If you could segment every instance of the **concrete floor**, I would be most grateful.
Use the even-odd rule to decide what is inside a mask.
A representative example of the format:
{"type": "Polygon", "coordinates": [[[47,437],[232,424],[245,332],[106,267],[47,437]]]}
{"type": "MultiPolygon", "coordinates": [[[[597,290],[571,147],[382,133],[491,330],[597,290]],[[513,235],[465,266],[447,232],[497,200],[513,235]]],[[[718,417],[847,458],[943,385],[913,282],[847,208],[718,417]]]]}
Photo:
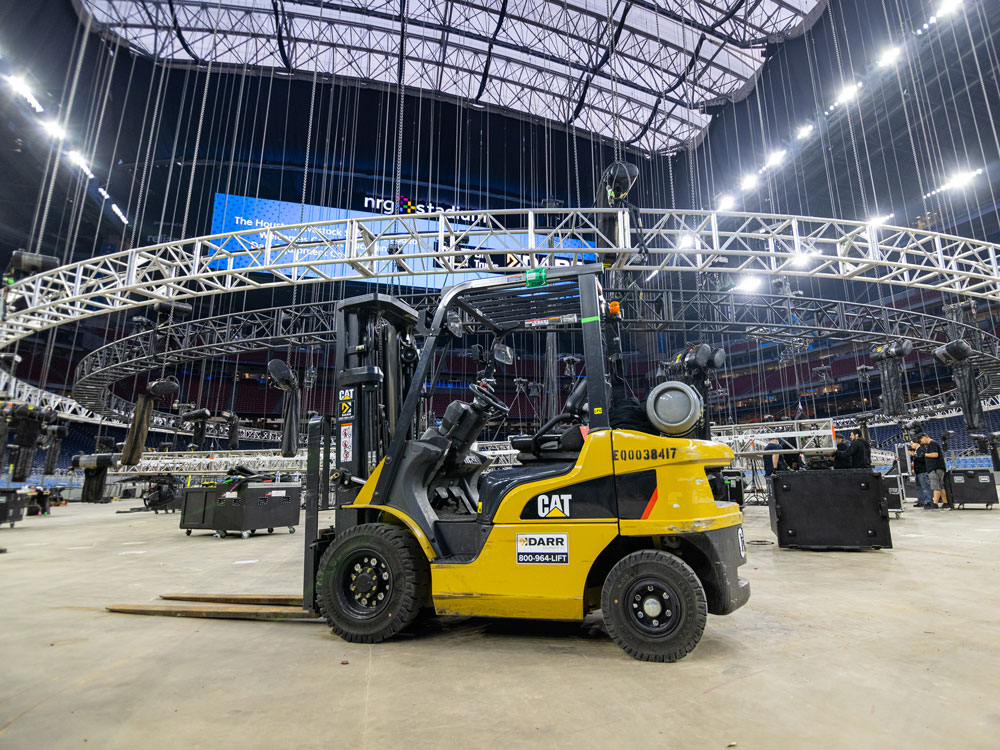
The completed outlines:
{"type": "MultiPolygon", "coordinates": [[[[453,748],[533,747],[808,748],[996,748],[1000,734],[1000,511],[909,512],[892,524],[895,550],[865,553],[812,553],[752,545],[743,574],[752,581],[753,595],[748,606],[729,617],[711,617],[701,644],[687,659],[672,665],[639,663],[622,654],[597,625],[452,620],[412,637],[371,647],[346,644],[321,625],[158,618],[106,613],[105,603],[153,603],[158,594],[175,591],[295,593],[300,585],[301,533],[218,540],[203,532],[186,538],[173,515],[115,515],[126,505],[70,505],[0,532],[0,611],[0,748],[453,748]]],[[[747,540],[772,540],[764,508],[747,508],[747,540]]]]}

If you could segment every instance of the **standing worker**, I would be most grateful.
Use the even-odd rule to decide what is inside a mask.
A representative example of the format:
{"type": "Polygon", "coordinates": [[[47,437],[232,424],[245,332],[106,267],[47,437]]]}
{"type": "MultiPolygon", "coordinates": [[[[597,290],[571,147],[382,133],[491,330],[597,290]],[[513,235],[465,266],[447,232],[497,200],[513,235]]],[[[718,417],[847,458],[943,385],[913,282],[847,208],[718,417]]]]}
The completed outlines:
{"type": "Polygon", "coordinates": [[[946,465],[943,450],[938,442],[932,440],[929,435],[923,434],[920,438],[920,442],[924,449],[925,464],[929,475],[929,483],[933,494],[932,503],[924,509],[952,509],[952,504],[948,501],[945,486],[946,465]]]}
{"type": "Polygon", "coordinates": [[[872,467],[870,443],[864,439],[860,430],[855,429],[850,432],[851,441],[847,453],[851,463],[851,468],[857,469],[870,468],[872,467]]]}
{"type": "Polygon", "coordinates": [[[849,441],[841,434],[837,436],[836,452],[833,458],[833,469],[851,469],[851,460],[848,454],[850,447],[849,441]]]}
{"type": "Polygon", "coordinates": [[[930,477],[927,469],[924,446],[920,442],[920,435],[918,434],[911,439],[909,452],[911,459],[911,467],[916,480],[918,500],[915,507],[926,507],[933,504],[933,496],[930,483],[930,477]]]}

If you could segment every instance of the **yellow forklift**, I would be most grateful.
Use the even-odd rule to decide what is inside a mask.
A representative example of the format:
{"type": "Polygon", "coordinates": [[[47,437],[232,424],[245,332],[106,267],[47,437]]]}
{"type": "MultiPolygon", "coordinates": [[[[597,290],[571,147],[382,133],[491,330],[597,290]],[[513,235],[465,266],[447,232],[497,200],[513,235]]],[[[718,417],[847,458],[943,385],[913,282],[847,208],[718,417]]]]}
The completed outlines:
{"type": "Polygon", "coordinates": [[[306,550],[303,609],[320,614],[336,634],[351,642],[376,643],[394,636],[431,608],[436,614],[575,621],[599,609],[609,634],[628,654],[645,661],[677,661],[700,641],[709,614],[727,615],[746,603],[751,589],[737,571],[746,560],[741,510],[727,499],[719,474],[734,458],[728,446],[689,437],[693,423],[704,418],[698,393],[681,383],[655,387],[644,408],[623,397],[619,306],[603,299],[599,265],[557,269],[538,268],[523,274],[466,281],[445,291],[429,325],[413,309],[393,298],[377,294],[342,301],[337,312],[336,415],[311,418],[308,431],[306,550]],[[532,435],[512,438],[521,465],[497,469],[475,445],[487,426],[505,418],[509,407],[495,392],[496,366],[512,367],[516,356],[508,343],[519,332],[553,332],[582,344],[585,372],[567,398],[565,407],[532,435]],[[453,400],[438,420],[427,420],[427,399],[454,342],[478,336],[482,367],[469,387],[471,400],[453,400]],[[316,508],[332,504],[336,526],[319,533],[316,508]]]}
{"type": "Polygon", "coordinates": [[[699,643],[709,614],[729,614],[747,602],[751,590],[737,570],[746,560],[741,511],[729,498],[721,472],[734,458],[729,447],[709,441],[703,405],[706,362],[719,356],[704,344],[678,355],[678,368],[692,360],[695,378],[656,385],[643,405],[625,395],[619,306],[602,298],[599,264],[472,280],[446,289],[429,325],[405,303],[377,292],[338,303],[334,415],[311,417],[307,433],[303,596],[272,594],[165,594],[160,598],[197,604],[109,605],[109,611],[137,614],[263,620],[325,619],[335,634],[351,642],[374,643],[389,639],[426,614],[579,621],[598,609],[614,642],[637,659],[660,662],[681,659],[699,643]],[[488,426],[502,421],[510,408],[496,393],[497,366],[515,367],[515,353],[507,342],[524,332],[554,332],[583,356],[585,372],[569,393],[562,411],[548,419],[535,434],[511,438],[520,465],[503,468],[475,447],[488,426]],[[482,368],[468,386],[472,400],[453,399],[438,421],[425,403],[443,383],[440,375],[454,341],[471,341],[482,368]],[[319,510],[335,509],[335,526],[319,531],[319,510]]]}

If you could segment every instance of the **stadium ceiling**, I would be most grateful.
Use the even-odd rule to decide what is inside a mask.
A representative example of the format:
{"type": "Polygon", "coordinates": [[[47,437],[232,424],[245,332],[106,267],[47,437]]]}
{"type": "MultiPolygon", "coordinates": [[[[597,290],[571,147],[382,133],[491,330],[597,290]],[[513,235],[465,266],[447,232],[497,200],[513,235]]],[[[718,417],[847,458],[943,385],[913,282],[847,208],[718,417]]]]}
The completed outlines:
{"type": "Polygon", "coordinates": [[[296,74],[317,72],[346,82],[394,87],[401,81],[407,89],[523,117],[538,119],[619,140],[644,151],[670,151],[697,143],[711,120],[704,108],[748,95],[764,62],[766,46],[804,33],[826,8],[824,0],[450,0],[73,0],[78,13],[108,38],[117,37],[137,52],[166,64],[269,68],[296,74]]]}

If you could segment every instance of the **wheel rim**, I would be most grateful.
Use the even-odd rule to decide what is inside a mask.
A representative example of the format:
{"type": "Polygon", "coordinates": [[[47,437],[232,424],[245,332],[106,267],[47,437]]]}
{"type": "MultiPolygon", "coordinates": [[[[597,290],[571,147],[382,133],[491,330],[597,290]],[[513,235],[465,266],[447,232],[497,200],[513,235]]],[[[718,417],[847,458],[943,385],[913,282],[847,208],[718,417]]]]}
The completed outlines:
{"type": "Polygon", "coordinates": [[[365,549],[352,554],[340,569],[335,586],[338,599],[342,607],[356,619],[369,619],[380,615],[388,604],[393,585],[392,572],[385,560],[380,555],[369,549],[365,549]]]}
{"type": "Polygon", "coordinates": [[[650,637],[665,637],[677,629],[683,617],[683,606],[680,598],[674,588],[659,578],[648,577],[638,580],[630,585],[623,600],[623,605],[630,623],[639,631],[650,637]]]}

